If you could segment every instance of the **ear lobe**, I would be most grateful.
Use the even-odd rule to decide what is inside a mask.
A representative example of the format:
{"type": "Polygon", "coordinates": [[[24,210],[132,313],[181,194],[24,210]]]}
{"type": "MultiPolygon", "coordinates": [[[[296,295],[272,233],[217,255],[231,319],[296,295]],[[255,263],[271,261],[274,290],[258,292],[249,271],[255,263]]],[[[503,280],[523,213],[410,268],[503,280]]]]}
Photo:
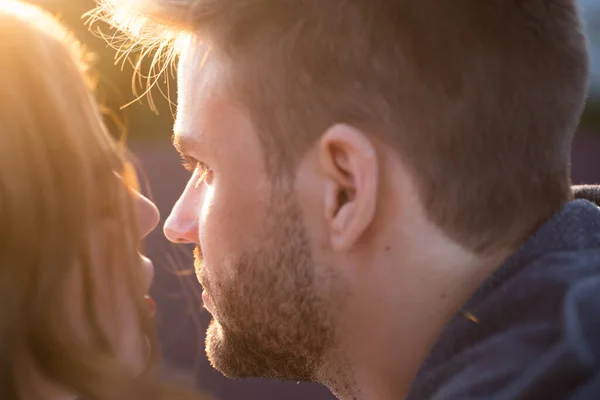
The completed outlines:
{"type": "Polygon", "coordinates": [[[373,220],[376,208],[379,176],[377,157],[375,146],[363,132],[353,127],[343,124],[338,124],[331,127],[320,139],[319,158],[328,180],[325,186],[325,218],[329,231],[332,247],[337,251],[348,251],[364,233],[373,220]]]}

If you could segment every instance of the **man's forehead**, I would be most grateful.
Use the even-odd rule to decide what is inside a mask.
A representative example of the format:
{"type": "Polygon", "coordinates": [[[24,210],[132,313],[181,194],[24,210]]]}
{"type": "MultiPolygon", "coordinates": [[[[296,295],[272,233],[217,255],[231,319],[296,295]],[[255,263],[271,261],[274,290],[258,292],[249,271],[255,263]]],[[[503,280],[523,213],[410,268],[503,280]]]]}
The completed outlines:
{"type": "Polygon", "coordinates": [[[182,68],[186,72],[191,69],[201,66],[207,60],[210,53],[210,49],[208,45],[193,39],[189,39],[184,42],[181,48],[181,52],[179,58],[179,64],[180,72],[182,68]]]}
{"type": "Polygon", "coordinates": [[[212,62],[208,62],[201,49],[196,45],[191,45],[184,48],[179,61],[177,84],[177,110],[174,129],[175,132],[188,132],[191,125],[195,125],[201,111],[208,98],[215,94],[215,78],[214,76],[212,62]]]}
{"type": "Polygon", "coordinates": [[[178,84],[179,90],[185,93],[200,91],[204,92],[208,89],[215,86],[218,77],[223,68],[222,63],[219,63],[206,45],[193,42],[189,42],[184,46],[180,56],[178,68],[178,84]]]}
{"type": "Polygon", "coordinates": [[[189,42],[184,46],[180,57],[178,69],[178,102],[176,124],[176,130],[183,128],[179,126],[200,112],[204,105],[209,99],[217,96],[221,92],[218,88],[223,84],[222,79],[222,64],[217,61],[214,57],[210,56],[210,51],[206,45],[189,42]]]}

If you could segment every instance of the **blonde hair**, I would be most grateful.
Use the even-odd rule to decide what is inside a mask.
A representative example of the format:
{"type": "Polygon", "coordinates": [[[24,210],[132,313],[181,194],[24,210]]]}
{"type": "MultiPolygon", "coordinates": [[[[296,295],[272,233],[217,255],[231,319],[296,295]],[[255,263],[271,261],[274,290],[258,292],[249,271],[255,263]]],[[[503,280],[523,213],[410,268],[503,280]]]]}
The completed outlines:
{"type": "Polygon", "coordinates": [[[144,299],[146,288],[137,248],[140,239],[129,189],[137,185],[135,176],[128,167],[126,155],[106,131],[99,108],[92,95],[85,51],[64,27],[51,16],[37,7],[13,0],[1,0],[0,5],[0,137],[0,364],[0,398],[10,400],[23,398],[28,389],[27,373],[21,361],[24,354],[37,374],[66,392],[91,400],[191,399],[199,396],[161,383],[155,379],[156,348],[157,344],[154,323],[144,299]],[[143,369],[141,373],[125,363],[103,321],[116,319],[122,306],[115,295],[118,285],[124,285],[129,299],[119,299],[131,303],[134,309],[139,343],[149,342],[148,350],[143,356],[143,369]],[[100,244],[103,258],[99,269],[97,255],[100,244]],[[80,311],[76,324],[72,323],[74,308],[80,311]],[[122,174],[125,185],[115,174],[122,174]]]}

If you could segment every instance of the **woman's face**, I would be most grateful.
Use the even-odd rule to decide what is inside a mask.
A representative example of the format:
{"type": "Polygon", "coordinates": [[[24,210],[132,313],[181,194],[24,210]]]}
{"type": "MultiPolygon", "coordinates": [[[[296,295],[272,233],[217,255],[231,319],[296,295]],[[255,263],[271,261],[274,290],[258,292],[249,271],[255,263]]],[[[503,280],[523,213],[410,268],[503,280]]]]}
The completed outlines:
{"type": "MultiPolygon", "coordinates": [[[[137,214],[138,228],[142,238],[143,239],[155,229],[159,221],[159,212],[155,204],[147,198],[135,190],[132,194],[134,198],[135,207],[137,214]]],[[[147,290],[151,286],[154,275],[154,267],[151,261],[143,255],[140,254],[147,280],[147,290]]],[[[154,308],[155,306],[151,300],[148,305],[154,308]]]]}
{"type": "MultiPolygon", "coordinates": [[[[131,287],[125,283],[117,286],[114,291],[107,291],[107,294],[115,296],[118,312],[117,321],[105,321],[108,331],[112,330],[115,335],[113,339],[118,350],[126,362],[133,365],[137,369],[143,365],[143,356],[147,350],[145,341],[139,342],[144,333],[140,332],[139,318],[134,304],[131,300],[131,287]]],[[[132,198],[141,241],[155,229],[159,221],[159,212],[156,206],[147,198],[135,190],[128,190],[132,198]]],[[[154,265],[148,258],[138,252],[140,263],[143,269],[144,288],[147,295],[153,280],[154,274],[154,265]]],[[[145,300],[153,315],[156,305],[148,295],[145,300]]],[[[118,275],[112,282],[120,282],[118,275]]]]}
{"type": "MultiPolygon", "coordinates": [[[[119,360],[131,368],[133,373],[141,373],[144,367],[149,344],[145,338],[140,322],[139,308],[135,306],[142,301],[129,282],[127,276],[135,276],[137,284],[142,284],[146,294],[152,283],[154,272],[152,261],[137,252],[141,262],[134,264],[142,267],[143,271],[128,271],[124,269],[132,267],[126,263],[122,264],[118,261],[108,265],[106,260],[110,259],[111,245],[105,239],[108,232],[116,226],[109,220],[101,221],[95,226],[89,227],[92,231],[92,264],[94,279],[93,285],[95,289],[94,306],[101,328],[107,335],[119,360]]],[[[72,327],[76,335],[85,343],[92,339],[89,329],[89,316],[84,308],[85,288],[81,267],[76,272],[67,283],[66,299],[67,315],[70,321],[61,321],[59,325],[72,327]]],[[[41,375],[35,367],[31,369],[29,356],[25,354],[21,361],[27,372],[23,373],[22,390],[26,393],[33,393],[32,398],[40,398],[38,394],[43,393],[48,399],[63,398],[65,393],[41,375]]],[[[135,190],[127,189],[132,200],[138,226],[139,240],[143,240],[159,223],[159,213],[157,207],[147,198],[135,190]]],[[[153,302],[149,306],[148,313],[154,313],[153,302]]]]}
{"type": "MultiPolygon", "coordinates": [[[[94,307],[97,312],[100,324],[121,360],[138,371],[144,366],[144,357],[148,350],[140,322],[139,304],[143,300],[139,285],[143,285],[143,293],[148,294],[154,275],[154,267],[151,261],[138,251],[135,266],[131,266],[131,261],[123,260],[121,253],[115,252],[115,247],[124,244],[115,242],[115,238],[123,238],[122,225],[116,223],[113,217],[102,217],[97,226],[91,227],[92,232],[90,248],[92,252],[93,286],[96,291],[94,298],[94,307]],[[130,269],[141,265],[142,271],[130,269]]],[[[159,221],[159,213],[157,207],[147,198],[133,189],[126,189],[128,194],[132,199],[140,242],[156,227],[159,221]]],[[[81,326],[76,320],[89,321],[90,317],[84,308],[84,292],[83,280],[75,279],[73,285],[73,304],[76,330],[81,326]]],[[[153,314],[155,305],[150,298],[146,297],[145,301],[150,310],[143,310],[153,314]]],[[[91,335],[84,329],[81,333],[85,339],[91,335]]],[[[141,243],[127,243],[140,247],[141,243]]]]}
{"type": "MultiPolygon", "coordinates": [[[[131,191],[134,201],[134,205],[137,216],[138,229],[142,240],[155,229],[159,221],[159,212],[154,203],[137,191],[131,191]]],[[[139,253],[139,255],[144,272],[146,293],[148,293],[152,283],[154,275],[154,266],[150,259],[139,253]]],[[[145,350],[146,343],[144,342],[138,353],[130,355],[132,361],[139,365],[143,362],[141,358],[145,350]]],[[[126,354],[132,348],[139,348],[140,343],[125,343],[122,351],[126,354]]],[[[153,300],[147,294],[146,301],[153,315],[155,311],[155,305],[153,300]]],[[[137,321],[135,314],[126,320],[130,323],[137,321]]],[[[140,334],[134,336],[130,334],[131,340],[139,341],[140,334]]],[[[129,329],[124,329],[124,333],[135,331],[133,326],[129,329]]]]}

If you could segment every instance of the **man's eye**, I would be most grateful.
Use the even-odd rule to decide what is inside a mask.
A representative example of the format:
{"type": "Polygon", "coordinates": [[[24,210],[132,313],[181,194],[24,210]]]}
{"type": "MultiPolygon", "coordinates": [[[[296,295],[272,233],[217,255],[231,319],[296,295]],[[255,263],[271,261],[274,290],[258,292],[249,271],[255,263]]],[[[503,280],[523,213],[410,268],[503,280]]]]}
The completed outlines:
{"type": "Polygon", "coordinates": [[[193,173],[197,173],[198,175],[197,180],[194,184],[195,188],[204,181],[209,179],[211,174],[211,170],[209,166],[203,162],[199,161],[192,157],[186,155],[182,155],[182,161],[184,168],[193,173]]]}

